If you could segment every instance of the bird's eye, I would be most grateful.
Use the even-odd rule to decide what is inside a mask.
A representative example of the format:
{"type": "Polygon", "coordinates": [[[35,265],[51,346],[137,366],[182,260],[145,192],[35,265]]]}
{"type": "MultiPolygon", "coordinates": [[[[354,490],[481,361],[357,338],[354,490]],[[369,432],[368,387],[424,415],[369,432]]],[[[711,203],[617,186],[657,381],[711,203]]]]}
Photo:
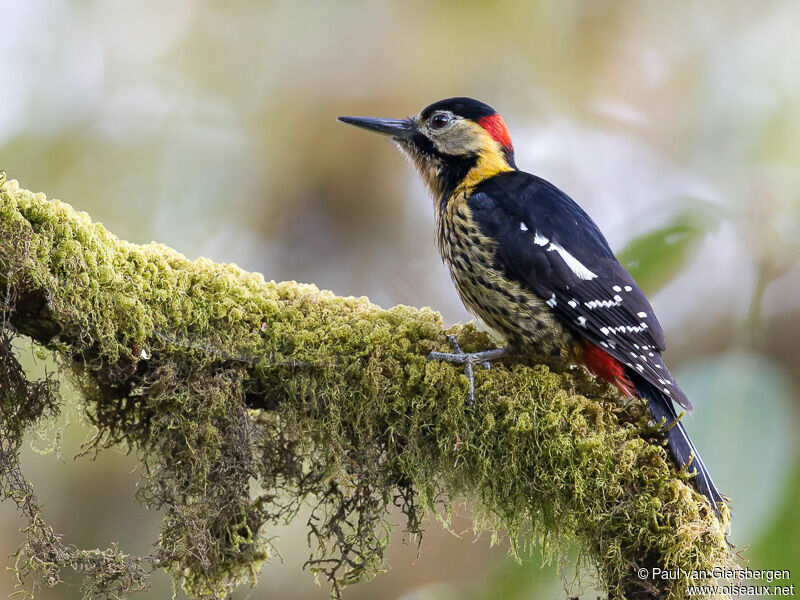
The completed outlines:
{"type": "Polygon", "coordinates": [[[429,124],[432,129],[443,129],[451,120],[450,116],[444,113],[437,113],[430,118],[429,124]]]}

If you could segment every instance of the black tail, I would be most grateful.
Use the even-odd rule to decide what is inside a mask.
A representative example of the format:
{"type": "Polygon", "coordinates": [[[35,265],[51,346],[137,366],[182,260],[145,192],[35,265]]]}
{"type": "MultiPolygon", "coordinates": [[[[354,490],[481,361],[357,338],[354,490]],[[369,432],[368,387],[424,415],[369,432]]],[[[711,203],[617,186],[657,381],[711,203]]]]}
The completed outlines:
{"type": "Polygon", "coordinates": [[[688,472],[696,471],[696,475],[693,479],[699,491],[708,498],[718,517],[721,515],[718,503],[724,502],[700,456],[681,422],[677,421],[678,417],[671,399],[654,386],[636,374],[630,374],[637,393],[648,401],[648,406],[656,422],[664,420],[667,427],[667,445],[673,458],[679,466],[688,465],[688,472]]]}

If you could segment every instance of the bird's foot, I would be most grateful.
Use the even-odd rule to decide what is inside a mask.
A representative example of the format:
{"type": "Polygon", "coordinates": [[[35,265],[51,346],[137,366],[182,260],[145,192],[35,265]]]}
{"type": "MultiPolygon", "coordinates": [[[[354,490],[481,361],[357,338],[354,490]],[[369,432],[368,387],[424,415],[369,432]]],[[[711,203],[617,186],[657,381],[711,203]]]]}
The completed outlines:
{"type": "Polygon", "coordinates": [[[470,387],[468,398],[468,405],[474,405],[474,379],[473,366],[476,364],[488,370],[491,367],[490,362],[507,355],[510,352],[508,346],[502,348],[470,353],[463,352],[454,335],[447,335],[446,338],[454,349],[454,353],[432,352],[428,355],[428,360],[435,360],[448,362],[456,364],[463,364],[465,368],[465,374],[469,382],[470,387]]]}

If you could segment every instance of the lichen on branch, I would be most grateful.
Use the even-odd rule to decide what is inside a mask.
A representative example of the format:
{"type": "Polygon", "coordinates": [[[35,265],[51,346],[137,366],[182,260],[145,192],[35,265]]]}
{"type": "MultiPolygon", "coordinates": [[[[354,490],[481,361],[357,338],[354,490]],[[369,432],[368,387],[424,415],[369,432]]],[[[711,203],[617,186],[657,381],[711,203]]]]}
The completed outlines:
{"type": "MultiPolygon", "coordinates": [[[[162,530],[153,555],[109,561],[119,572],[85,569],[94,594],[128,592],[126,560],[140,585],[141,562],[169,570],[193,598],[221,598],[242,581],[251,581],[272,554],[270,529],[294,517],[303,504],[309,505],[310,568],[329,582],[333,591],[381,571],[389,530],[388,511],[399,505],[411,534],[419,535],[422,518],[432,510],[445,517],[451,504],[465,498],[474,508],[476,523],[510,540],[512,553],[542,546],[550,557],[576,541],[612,597],[686,597],[686,581],[640,580],[636,570],[653,566],[701,570],[730,564],[724,524],[666,458],[659,433],[648,426],[645,407],[628,401],[581,369],[563,371],[520,359],[476,373],[476,404],[467,406],[467,382],[457,367],[425,360],[430,351],[447,349],[441,319],[435,311],[399,306],[385,310],[362,298],[342,298],[307,284],[265,281],[262,276],[204,259],[192,261],[160,244],[136,245],[119,240],[85,214],[8,181],[0,193],[0,300],[5,336],[26,336],[53,352],[79,383],[87,415],[99,432],[94,445],[130,448],[146,465],[140,500],[163,511],[162,530]]],[[[0,344],[1,434],[0,491],[6,499],[20,492],[13,476],[22,433],[58,409],[59,397],[47,383],[23,380],[10,344],[0,344]]],[[[41,567],[75,555],[40,556],[50,545],[38,544],[35,530],[19,551],[23,577],[43,574],[56,584],[58,571],[41,567]]],[[[466,349],[489,348],[490,338],[468,326],[451,328],[466,349]]],[[[35,505],[21,519],[42,520],[35,505]]]]}

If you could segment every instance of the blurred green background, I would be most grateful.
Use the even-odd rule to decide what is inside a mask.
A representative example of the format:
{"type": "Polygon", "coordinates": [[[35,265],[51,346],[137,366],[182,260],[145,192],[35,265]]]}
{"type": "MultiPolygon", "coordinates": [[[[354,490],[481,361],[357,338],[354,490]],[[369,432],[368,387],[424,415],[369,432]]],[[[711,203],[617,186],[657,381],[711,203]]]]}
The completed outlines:
{"type": "MultiPolygon", "coordinates": [[[[204,256],[262,272],[269,278],[314,282],[341,295],[366,295],[384,307],[399,303],[438,308],[448,323],[468,320],[433,245],[431,204],[421,185],[389,142],[335,123],[337,114],[406,116],[443,97],[469,94],[502,111],[513,135],[519,167],[551,180],[587,208],[650,296],[668,336],[667,360],[697,408],[686,423],[719,487],[734,500],[732,538],[752,568],[800,569],[800,446],[794,433],[800,425],[800,273],[796,262],[800,237],[800,2],[766,2],[348,2],[3,0],[0,12],[0,166],[24,187],[67,201],[130,242],[158,240],[192,257],[204,256]]],[[[572,561],[541,570],[536,556],[519,566],[470,530],[468,506],[454,522],[459,538],[430,521],[420,551],[398,531],[388,552],[389,573],[349,589],[346,597],[445,600],[556,598],[592,589],[590,575],[576,583],[572,561]]],[[[32,438],[23,463],[56,530],[81,547],[105,547],[116,541],[128,552],[146,553],[157,535],[159,516],[134,502],[138,473],[135,458],[108,451],[92,459],[72,459],[90,432],[71,415],[58,453],[43,453],[51,439],[32,438]]],[[[274,533],[283,556],[264,568],[257,588],[238,590],[234,598],[324,599],[329,592],[300,567],[308,555],[302,514],[294,524],[274,533]]],[[[0,506],[0,554],[7,565],[19,541],[17,514],[9,504],[0,506]]],[[[40,592],[39,599],[79,598],[79,580],[72,576],[68,585],[40,592]]],[[[169,578],[159,573],[144,598],[167,598],[172,591],[169,578]]],[[[0,598],[14,591],[12,574],[0,570],[0,598]]]]}

